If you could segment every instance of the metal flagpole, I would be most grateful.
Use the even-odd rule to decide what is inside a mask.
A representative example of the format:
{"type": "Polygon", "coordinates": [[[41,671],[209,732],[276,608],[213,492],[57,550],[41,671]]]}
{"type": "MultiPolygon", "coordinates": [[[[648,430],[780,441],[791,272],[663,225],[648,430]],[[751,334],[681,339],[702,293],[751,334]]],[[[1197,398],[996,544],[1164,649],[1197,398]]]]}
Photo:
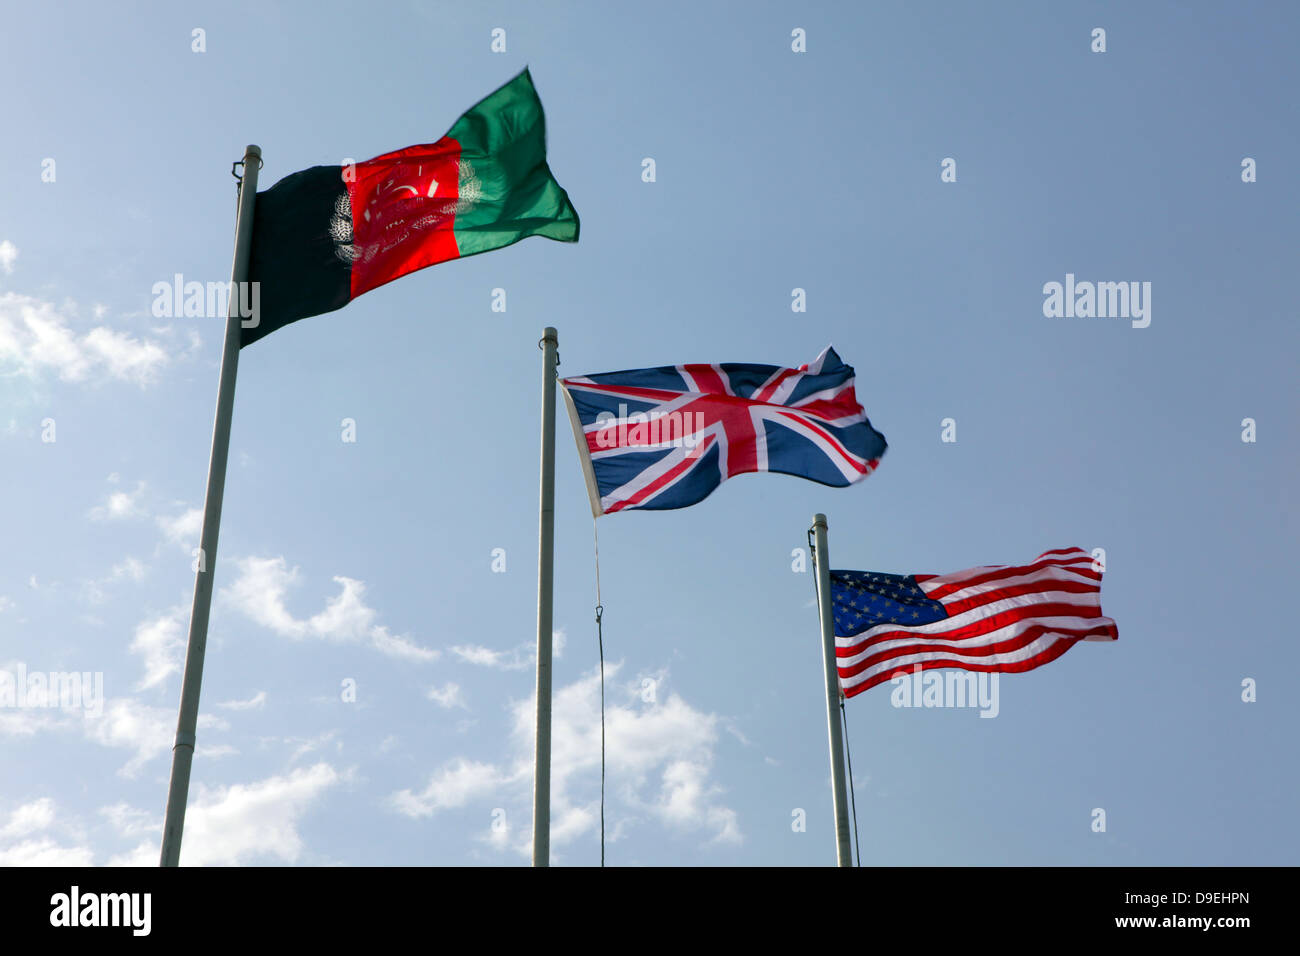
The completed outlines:
{"type": "Polygon", "coordinates": [[[252,297],[241,291],[248,279],[256,190],[262,152],[256,144],[246,147],[239,191],[235,244],[221,368],[191,618],[161,850],[160,866],[178,866],[194,747],[203,666],[212,595],[219,528],[227,464],[236,375],[240,347],[241,301],[252,302],[252,297]]]}
{"type": "Polygon", "coordinates": [[[842,739],[842,732],[837,713],[840,691],[836,661],[833,611],[830,590],[830,568],[827,544],[827,520],[825,514],[814,515],[815,552],[826,698],[833,806],[836,829],[838,867],[852,866],[842,739]]]}
{"type": "Polygon", "coordinates": [[[550,795],[553,589],[555,395],[556,367],[558,363],[558,336],[555,328],[547,327],[539,344],[544,352],[540,487],[536,692],[535,769],[533,815],[533,867],[549,866],[549,823],[550,795]]]}

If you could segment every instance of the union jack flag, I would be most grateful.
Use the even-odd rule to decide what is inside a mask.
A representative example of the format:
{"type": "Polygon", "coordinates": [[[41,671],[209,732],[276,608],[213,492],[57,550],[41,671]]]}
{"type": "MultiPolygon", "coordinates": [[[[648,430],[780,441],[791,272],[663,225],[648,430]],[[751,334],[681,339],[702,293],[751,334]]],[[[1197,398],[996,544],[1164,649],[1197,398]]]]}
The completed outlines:
{"type": "Polygon", "coordinates": [[[665,510],[686,507],[705,499],[728,477],[749,472],[779,472],[834,486],[848,486],[874,472],[887,446],[884,437],[872,427],[854,392],[854,371],[828,346],[814,362],[795,368],[736,363],[690,364],[623,371],[562,379],[561,384],[573,425],[595,516],[631,509],[665,510]]]}

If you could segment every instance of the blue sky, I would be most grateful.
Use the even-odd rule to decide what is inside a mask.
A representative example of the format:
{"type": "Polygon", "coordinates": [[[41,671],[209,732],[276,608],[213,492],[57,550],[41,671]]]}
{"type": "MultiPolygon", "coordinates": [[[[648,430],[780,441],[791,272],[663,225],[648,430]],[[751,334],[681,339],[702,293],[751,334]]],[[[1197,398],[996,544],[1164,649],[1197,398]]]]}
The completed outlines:
{"type": "MultiPolygon", "coordinates": [[[[1104,609],[1121,630],[1117,644],[1084,644],[1042,670],[1002,678],[996,720],[968,708],[898,709],[884,686],[847,702],[863,860],[875,864],[1294,865],[1297,702],[1285,684],[1300,658],[1288,620],[1297,524],[1295,265],[1297,13],[1285,4],[654,4],[543,3],[458,5],[231,4],[200,13],[167,5],[10,5],[0,46],[7,129],[0,157],[0,670],[103,672],[103,713],[0,706],[0,816],[0,863],[156,863],[220,356],[221,320],[153,317],[154,282],[228,279],[235,195],[229,167],[250,141],[264,149],[263,187],[296,170],[436,140],[464,110],[528,64],[548,114],[550,163],[583,219],[578,245],[538,240],[424,271],[269,336],[242,355],[183,864],[524,864],[530,839],[532,646],[535,635],[537,458],[541,328],[558,327],[563,375],[686,362],[806,363],[830,342],[857,371],[857,394],[891,446],[876,475],[846,490],[775,475],[741,475],[692,509],[600,519],[610,750],[607,861],[620,865],[825,865],[834,861],[819,642],[811,576],[791,569],[814,511],[828,513],[833,565],[912,574],[1026,562],[1050,547],[1105,548],[1104,609]],[[1151,321],[1045,317],[1043,286],[1077,280],[1151,282],[1151,321]],[[506,289],[507,312],[491,311],[492,289],[506,289]]],[[[591,518],[576,455],[562,419],[557,459],[555,863],[598,862],[599,753],[591,518]]]]}

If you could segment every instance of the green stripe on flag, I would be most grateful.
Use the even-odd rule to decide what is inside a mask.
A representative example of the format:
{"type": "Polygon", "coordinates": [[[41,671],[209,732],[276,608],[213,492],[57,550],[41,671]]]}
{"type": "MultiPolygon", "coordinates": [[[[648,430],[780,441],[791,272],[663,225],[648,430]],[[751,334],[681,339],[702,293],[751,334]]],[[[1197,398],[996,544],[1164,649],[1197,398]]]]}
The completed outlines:
{"type": "Polygon", "coordinates": [[[465,113],[446,134],[460,144],[459,194],[453,230],[459,252],[462,257],[506,246],[534,234],[560,241],[577,242],[580,220],[564,189],[559,186],[546,161],[545,124],[542,106],[527,69],[465,113]]]}

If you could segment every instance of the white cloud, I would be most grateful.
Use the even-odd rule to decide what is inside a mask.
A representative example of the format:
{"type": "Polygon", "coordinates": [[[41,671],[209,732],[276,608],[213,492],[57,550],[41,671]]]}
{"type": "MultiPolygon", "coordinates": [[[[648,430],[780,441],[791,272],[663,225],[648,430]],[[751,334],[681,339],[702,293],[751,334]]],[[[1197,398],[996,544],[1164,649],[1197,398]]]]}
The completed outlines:
{"type": "Polygon", "coordinates": [[[100,604],[107,599],[110,587],[128,579],[134,582],[139,582],[146,576],[148,568],[142,562],[131,556],[127,556],[124,561],[113,566],[109,574],[103,578],[89,580],[84,583],[82,595],[90,604],[100,604]]]}
{"type": "Polygon", "coordinates": [[[144,512],[140,503],[145,491],[145,483],[141,481],[136,484],[134,491],[116,490],[109,493],[103,504],[93,507],[88,513],[93,520],[111,520],[142,516],[144,512]]]}
{"type": "Polygon", "coordinates": [[[257,623],[283,636],[295,639],[319,638],[344,643],[369,643],[383,653],[408,660],[425,662],[436,659],[439,652],[417,645],[406,637],[391,634],[385,626],[374,624],[377,612],[363,602],[365,586],[361,581],[341,576],[332,578],[341,588],[339,594],[328,600],[323,611],[307,619],[296,619],[285,605],[286,590],[298,581],[298,569],[288,569],[285,558],[250,558],[236,559],[239,576],[235,583],[221,592],[243,613],[257,623]]]}
{"type": "Polygon", "coordinates": [[[248,700],[232,700],[218,703],[216,706],[223,709],[239,711],[250,710],[259,710],[263,708],[267,699],[267,693],[264,691],[259,691],[254,697],[248,700]]]}
{"type": "MultiPolygon", "coordinates": [[[[122,776],[133,777],[151,760],[169,751],[173,743],[176,724],[176,711],[146,705],[134,698],[115,698],[106,702],[103,714],[96,718],[85,720],[86,733],[91,740],[104,746],[131,750],[134,754],[119,771],[122,776]]],[[[203,754],[211,755],[214,748],[202,747],[203,754]]],[[[199,715],[201,727],[206,715],[199,715]]]]}
{"type": "MultiPolygon", "coordinates": [[[[208,729],[225,730],[230,729],[230,724],[228,720],[222,717],[210,714],[199,714],[196,726],[198,730],[208,729]]],[[[205,748],[205,753],[210,752],[210,748],[205,748]]]]}
{"type": "Polygon", "coordinates": [[[12,599],[4,595],[0,595],[0,614],[15,607],[16,605],[12,599]]]}
{"type": "Polygon", "coordinates": [[[99,809],[99,813],[105,817],[120,836],[129,838],[151,833],[162,834],[162,821],[155,821],[152,814],[147,811],[132,807],[123,802],[99,809]]]}
{"type": "Polygon", "coordinates": [[[0,867],[55,866],[91,866],[93,854],[90,848],[82,846],[70,847],[60,845],[49,835],[43,834],[55,824],[55,806],[50,798],[44,797],[15,808],[4,826],[0,826],[0,840],[22,840],[8,846],[0,846],[0,867]]]}
{"type": "Polygon", "coordinates": [[[462,758],[457,759],[433,774],[425,788],[418,794],[406,788],[390,796],[390,805],[399,812],[412,818],[427,817],[439,810],[462,807],[471,801],[496,792],[516,778],[492,765],[462,758]]]}
{"type": "Polygon", "coordinates": [[[8,821],[4,826],[0,826],[0,838],[22,837],[47,828],[54,822],[54,804],[50,798],[46,797],[20,806],[11,813],[8,821]]]}
{"type": "MultiPolygon", "coordinates": [[[[426,662],[437,659],[439,652],[416,644],[405,637],[390,634],[384,626],[371,628],[370,637],[372,642],[377,649],[388,655],[414,661],[426,662]]],[[[349,579],[336,577],[335,582],[355,583],[360,587],[360,582],[349,582],[349,579]]]]}
{"type": "Polygon", "coordinates": [[[138,690],[157,686],[163,683],[169,675],[180,671],[185,643],[185,626],[188,620],[188,608],[177,605],[160,616],[144,621],[137,628],[129,651],[143,656],[144,674],[136,686],[138,690]]]}
{"type": "Polygon", "coordinates": [[[202,753],[203,759],[213,759],[230,756],[237,755],[241,752],[235,747],[228,744],[221,744],[219,745],[207,745],[203,747],[202,753]]]}
{"type": "Polygon", "coordinates": [[[146,566],[136,558],[128,555],[122,563],[113,566],[110,577],[115,580],[127,578],[137,582],[143,579],[147,570],[146,566]]]}
{"type": "Polygon", "coordinates": [[[427,693],[428,699],[435,701],[439,706],[449,709],[458,707],[463,709],[467,708],[460,686],[453,682],[449,682],[442,687],[431,687],[427,693]]]}
{"type": "Polygon", "coordinates": [[[44,710],[0,708],[0,736],[23,737],[32,736],[39,732],[66,726],[69,721],[58,714],[44,710]]]}
{"type": "Polygon", "coordinates": [[[13,264],[17,257],[19,250],[10,240],[4,240],[0,242],[0,268],[7,274],[11,274],[13,270],[13,264]]]}
{"type": "Polygon", "coordinates": [[[202,527],[203,514],[200,508],[192,508],[176,516],[158,516],[156,521],[168,541],[186,550],[190,550],[199,546],[202,527]]]}
{"type": "Polygon", "coordinates": [[[593,806],[569,806],[558,814],[552,813],[551,830],[551,841],[557,845],[562,845],[570,842],[579,836],[598,827],[599,819],[597,807],[593,806]]]}
{"type": "Polygon", "coordinates": [[[512,658],[507,658],[506,652],[497,651],[478,645],[456,645],[449,648],[451,653],[465,662],[481,666],[488,666],[509,669],[520,669],[527,666],[528,662],[519,657],[519,649],[514,650],[512,658]]]}
{"type": "MultiPolygon", "coordinates": [[[[677,694],[663,694],[664,674],[655,678],[660,702],[644,702],[640,680],[612,687],[605,707],[608,769],[607,818],[612,840],[641,817],[655,818],[670,831],[703,834],[710,843],[737,844],[743,841],[736,812],[722,802],[723,791],[713,780],[712,771],[721,718],[692,708],[677,694]]],[[[552,704],[552,843],[558,847],[598,827],[600,756],[600,683],[597,669],[555,692],[552,704]]],[[[487,798],[496,806],[516,806],[513,816],[527,820],[527,803],[531,795],[535,708],[532,698],[513,704],[512,755],[499,765],[458,757],[435,772],[421,791],[401,790],[390,796],[390,806],[404,815],[419,818],[487,798]]],[[[489,845],[500,846],[507,843],[498,830],[486,835],[489,845]]],[[[606,664],[607,682],[616,677],[620,664],[606,664]]],[[[527,852],[527,843],[515,842],[515,849],[527,852]]]]}
{"type": "Polygon", "coordinates": [[[330,730],[323,733],[314,738],[307,739],[299,738],[285,738],[285,742],[298,744],[290,758],[291,763],[305,755],[320,750],[324,750],[327,744],[334,743],[336,751],[342,752],[343,746],[342,741],[337,741],[338,730],[330,730]]]}
{"type": "Polygon", "coordinates": [[[48,370],[67,382],[125,381],[142,387],[153,383],[161,370],[173,360],[165,345],[156,339],[141,339],[100,324],[81,335],[70,326],[70,307],[59,308],[50,302],[15,293],[2,293],[0,297],[0,365],[9,365],[26,376],[35,378],[48,370]]]}
{"type": "Polygon", "coordinates": [[[83,349],[91,359],[105,368],[111,378],[143,385],[151,383],[155,378],[158,370],[169,362],[170,358],[163,346],[151,341],[142,341],[124,333],[114,331],[105,326],[97,326],[89,331],[82,340],[83,349]]]}
{"type": "Polygon", "coordinates": [[[17,844],[0,850],[0,867],[87,867],[92,865],[94,852],[88,847],[67,847],[61,846],[46,838],[17,844]]]}
{"type": "MultiPolygon", "coordinates": [[[[533,667],[536,657],[536,648],[534,643],[526,642],[508,650],[497,650],[480,645],[468,644],[456,645],[449,648],[452,654],[466,663],[503,670],[520,670],[533,667]]],[[[561,629],[555,629],[552,635],[552,653],[555,658],[561,657],[567,641],[565,632],[561,629]]]]}
{"type": "MultiPolygon", "coordinates": [[[[187,866],[238,865],[260,862],[297,863],[305,847],[298,830],[300,820],[325,792],[343,780],[344,776],[327,763],[320,763],[252,783],[207,789],[201,786],[188,805],[180,863],[187,866]]],[[[147,840],[129,853],[110,860],[110,865],[156,865],[158,851],[157,840],[147,840]]]]}
{"type": "MultiPolygon", "coordinates": [[[[623,781],[623,796],[629,806],[648,813],[677,830],[711,832],[711,842],[738,843],[742,840],[735,812],[719,802],[722,790],[709,782],[720,719],[692,708],[680,695],[669,694],[659,704],[641,701],[642,682],[634,681],[614,689],[610,697],[625,702],[606,704],[607,762],[609,776],[623,781]]],[[[600,752],[600,697],[598,669],[560,690],[553,699],[553,751],[552,760],[553,802],[562,808],[570,804],[568,788],[583,789],[583,782],[599,775],[600,752]]],[[[531,700],[515,705],[515,738],[519,743],[532,739],[535,706],[531,700]]],[[[615,678],[620,665],[606,665],[607,682],[615,678]]],[[[661,694],[666,675],[655,675],[655,687],[661,694]]]]}
{"type": "Polygon", "coordinates": [[[653,808],[665,820],[682,829],[706,828],[713,831],[713,841],[723,843],[741,843],[737,814],[730,808],[713,804],[712,799],[721,792],[720,788],[710,785],[707,779],[709,769],[707,765],[689,760],[677,760],[668,764],[663,773],[661,790],[657,797],[653,808]]]}

